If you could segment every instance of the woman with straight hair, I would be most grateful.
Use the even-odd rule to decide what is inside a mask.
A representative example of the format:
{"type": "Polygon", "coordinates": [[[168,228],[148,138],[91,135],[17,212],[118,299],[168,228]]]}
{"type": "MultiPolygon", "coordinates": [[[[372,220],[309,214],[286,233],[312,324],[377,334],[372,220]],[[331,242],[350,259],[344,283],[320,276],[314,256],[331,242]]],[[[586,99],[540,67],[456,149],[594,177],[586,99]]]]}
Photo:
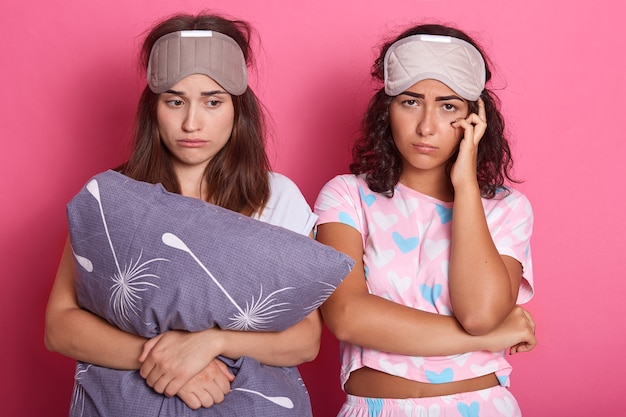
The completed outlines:
{"type": "MultiPolygon", "coordinates": [[[[206,13],[195,15],[175,15],[158,22],[147,34],[141,52],[141,65],[147,76],[147,83],[138,104],[132,154],[117,171],[135,180],[163,185],[167,191],[201,200],[310,237],[316,218],[296,185],[286,177],[271,171],[265,148],[266,131],[262,106],[248,84],[247,69],[254,62],[250,46],[252,29],[246,22],[206,13]]],[[[77,297],[75,268],[68,238],[50,296],[46,313],[45,345],[50,349],[85,363],[118,370],[137,370],[157,394],[167,397],[177,397],[191,409],[208,408],[224,400],[235,377],[217,357],[221,355],[230,358],[250,357],[265,365],[293,368],[316,357],[320,345],[321,319],[317,309],[300,322],[281,332],[245,332],[212,328],[199,332],[167,331],[149,340],[121,330],[103,319],[80,307],[77,297]]],[[[77,406],[76,391],[71,416],[83,415],[83,407],[77,406]]],[[[294,377],[292,383],[304,392],[302,381],[294,377]]]]}

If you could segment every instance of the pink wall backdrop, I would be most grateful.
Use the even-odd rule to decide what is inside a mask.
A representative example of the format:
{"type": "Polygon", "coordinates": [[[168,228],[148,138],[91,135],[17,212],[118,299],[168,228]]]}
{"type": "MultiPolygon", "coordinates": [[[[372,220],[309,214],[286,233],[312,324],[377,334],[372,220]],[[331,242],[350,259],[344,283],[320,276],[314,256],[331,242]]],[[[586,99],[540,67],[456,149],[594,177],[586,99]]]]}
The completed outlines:
{"type": "MultiPolygon", "coordinates": [[[[297,181],[311,205],[324,181],[347,169],[350,142],[355,138],[360,116],[373,89],[368,73],[377,45],[383,36],[416,21],[453,22],[477,37],[493,58],[504,111],[513,140],[517,176],[526,181],[521,187],[533,201],[537,224],[533,240],[537,294],[529,305],[538,323],[539,345],[533,352],[514,357],[513,390],[527,416],[622,415],[624,362],[622,358],[626,345],[624,318],[626,225],[624,107],[626,92],[624,11],[621,2],[527,0],[523,2],[432,0],[360,1],[344,2],[333,0],[281,2],[276,0],[173,1],[159,0],[68,0],[57,2],[25,1],[0,4],[0,44],[2,91],[0,141],[0,313],[1,343],[0,414],[6,416],[67,416],[73,378],[73,361],[49,352],[43,346],[44,309],[66,233],[65,205],[91,175],[121,163],[126,156],[135,103],[142,85],[135,62],[140,35],[155,19],[177,11],[196,12],[206,7],[251,21],[260,35],[259,70],[252,83],[272,115],[274,130],[271,151],[275,169],[297,181]]],[[[322,352],[316,361],[301,368],[313,399],[315,416],[334,416],[343,397],[339,388],[337,343],[326,332],[322,352]]]]}

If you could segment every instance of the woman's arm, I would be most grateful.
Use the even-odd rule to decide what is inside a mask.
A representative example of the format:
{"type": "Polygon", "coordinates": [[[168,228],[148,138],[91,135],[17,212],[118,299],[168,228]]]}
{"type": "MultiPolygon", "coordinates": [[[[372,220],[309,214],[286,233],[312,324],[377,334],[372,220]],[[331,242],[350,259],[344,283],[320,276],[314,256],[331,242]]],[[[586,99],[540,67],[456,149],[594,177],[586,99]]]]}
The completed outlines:
{"type": "Polygon", "coordinates": [[[177,392],[177,396],[187,404],[191,409],[208,408],[215,404],[219,404],[224,400],[225,396],[230,390],[230,385],[235,377],[230,372],[227,366],[220,359],[215,359],[210,364],[197,374],[177,392]]]}
{"type": "Polygon", "coordinates": [[[485,334],[494,329],[504,320],[515,306],[522,276],[521,264],[513,258],[500,255],[493,241],[486,219],[477,178],[476,165],[479,143],[487,127],[484,103],[480,98],[478,114],[472,113],[465,119],[459,120],[452,125],[465,131],[459,147],[459,154],[451,172],[451,180],[455,190],[452,224],[451,252],[449,270],[449,283],[451,303],[456,317],[467,332],[476,335],[485,334]]]}
{"type": "Polygon", "coordinates": [[[146,339],[123,331],[95,315],[81,308],[78,303],[75,285],[75,274],[72,250],[68,239],[65,246],[57,273],[48,302],[45,318],[45,345],[49,350],[57,352],[74,359],[116,369],[138,369],[141,364],[138,360],[143,348],[146,339]]]}
{"type": "Polygon", "coordinates": [[[512,257],[500,255],[497,250],[490,234],[478,188],[471,190],[464,188],[455,193],[454,212],[452,222],[451,254],[449,268],[449,286],[451,302],[455,315],[466,331],[475,335],[485,334],[494,329],[505,319],[515,305],[522,277],[522,268],[520,263],[512,257]]]}
{"type": "MultiPolygon", "coordinates": [[[[46,312],[45,344],[48,349],[78,360],[114,369],[137,370],[141,365],[139,358],[147,339],[123,331],[95,315],[79,307],[75,286],[75,274],[72,250],[68,239],[66,243],[49,299],[46,312]]],[[[179,396],[190,408],[208,407],[223,400],[224,396],[230,389],[230,383],[234,377],[230,375],[225,365],[218,360],[213,360],[192,380],[180,391],[179,396]]]]}
{"type": "MultiPolygon", "coordinates": [[[[211,360],[220,355],[236,360],[244,356],[251,357],[266,365],[277,366],[295,366],[315,359],[319,351],[321,339],[322,322],[319,310],[315,310],[297,324],[281,332],[255,332],[223,330],[216,328],[194,333],[174,331],[164,333],[147,342],[139,359],[142,363],[140,373],[147,383],[158,392],[168,395],[176,395],[187,382],[198,376],[211,360]]],[[[308,237],[314,238],[312,230],[308,237]]]]}
{"type": "Polygon", "coordinates": [[[238,358],[244,356],[252,357],[264,364],[275,366],[295,366],[312,361],[316,358],[320,348],[322,324],[321,315],[317,309],[297,324],[282,332],[250,332],[224,331],[220,332],[223,347],[222,355],[231,358],[238,358]]]}
{"type": "Polygon", "coordinates": [[[323,318],[328,327],[339,340],[373,349],[411,356],[433,356],[457,354],[479,350],[487,350],[496,351],[522,343],[523,348],[516,348],[515,351],[530,350],[536,343],[532,318],[521,308],[514,309],[501,326],[492,332],[483,336],[472,336],[463,329],[454,317],[435,314],[422,311],[402,305],[369,293],[366,283],[363,264],[363,245],[360,233],[352,227],[341,223],[327,223],[317,226],[317,240],[324,244],[329,245],[353,258],[356,263],[352,271],[321,307],[323,318]]]}
{"type": "Polygon", "coordinates": [[[314,359],[319,351],[321,332],[321,320],[319,312],[316,310],[296,325],[282,332],[245,332],[222,330],[214,328],[194,333],[175,331],[166,332],[148,341],[140,358],[142,365],[140,371],[146,382],[158,392],[168,395],[175,395],[181,387],[202,370],[214,358],[219,355],[235,359],[245,356],[251,357],[266,365],[281,366],[294,366],[314,359]]]}

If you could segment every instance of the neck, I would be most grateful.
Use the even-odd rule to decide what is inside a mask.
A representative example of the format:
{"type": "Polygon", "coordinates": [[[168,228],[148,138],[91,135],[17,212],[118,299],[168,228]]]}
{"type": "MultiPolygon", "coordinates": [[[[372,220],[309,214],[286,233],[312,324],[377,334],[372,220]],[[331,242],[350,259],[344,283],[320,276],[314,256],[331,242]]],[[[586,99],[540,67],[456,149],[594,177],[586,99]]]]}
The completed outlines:
{"type": "Polygon", "coordinates": [[[417,172],[413,171],[409,172],[405,171],[401,174],[399,182],[405,186],[415,190],[421,193],[442,201],[449,202],[454,201],[454,190],[449,177],[444,170],[432,171],[421,171],[417,172]]]}
{"type": "Polygon", "coordinates": [[[179,166],[174,168],[180,187],[182,195],[197,198],[206,201],[208,196],[204,179],[204,167],[189,167],[179,166]]]}

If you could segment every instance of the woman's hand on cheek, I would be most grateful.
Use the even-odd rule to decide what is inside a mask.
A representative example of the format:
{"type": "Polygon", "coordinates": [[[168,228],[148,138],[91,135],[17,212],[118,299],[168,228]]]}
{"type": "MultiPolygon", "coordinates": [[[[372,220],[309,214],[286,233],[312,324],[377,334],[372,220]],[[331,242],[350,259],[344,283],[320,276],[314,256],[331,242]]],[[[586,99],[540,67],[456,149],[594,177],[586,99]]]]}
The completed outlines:
{"type": "Polygon", "coordinates": [[[451,180],[454,187],[461,186],[468,181],[472,181],[476,185],[476,174],[478,146],[486,130],[487,125],[485,108],[483,100],[479,98],[478,103],[479,109],[478,114],[472,112],[466,119],[458,119],[450,124],[456,129],[463,129],[463,136],[460,142],[458,155],[451,172],[451,180]]]}
{"type": "Polygon", "coordinates": [[[220,352],[219,329],[209,329],[201,332],[168,331],[153,338],[146,342],[139,360],[142,364],[140,374],[155,391],[170,397],[176,395],[182,386],[203,370],[220,352]]]}

